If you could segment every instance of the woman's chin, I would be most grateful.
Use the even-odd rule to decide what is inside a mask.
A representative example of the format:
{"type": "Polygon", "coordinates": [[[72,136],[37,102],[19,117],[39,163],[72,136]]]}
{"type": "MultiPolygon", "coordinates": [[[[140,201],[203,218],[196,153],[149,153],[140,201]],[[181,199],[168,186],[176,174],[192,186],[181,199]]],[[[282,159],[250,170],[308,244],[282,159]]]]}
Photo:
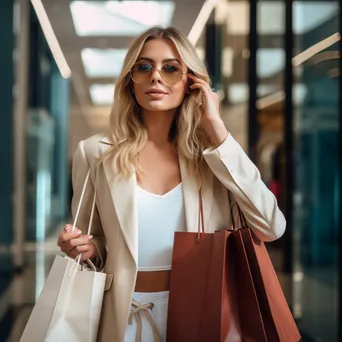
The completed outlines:
{"type": "Polygon", "coordinates": [[[149,111],[169,111],[178,108],[173,105],[168,105],[161,103],[159,103],[156,101],[157,102],[149,103],[142,105],[142,108],[149,111]]]}

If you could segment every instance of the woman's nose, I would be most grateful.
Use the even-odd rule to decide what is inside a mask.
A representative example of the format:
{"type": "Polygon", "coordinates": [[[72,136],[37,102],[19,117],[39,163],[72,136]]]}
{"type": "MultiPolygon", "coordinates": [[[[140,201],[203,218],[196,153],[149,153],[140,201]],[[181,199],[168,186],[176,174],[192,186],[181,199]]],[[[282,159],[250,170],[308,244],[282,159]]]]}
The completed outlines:
{"type": "Polygon", "coordinates": [[[155,83],[159,82],[162,82],[161,74],[160,74],[159,70],[156,69],[152,71],[151,77],[151,81],[152,83],[157,82],[155,83]]]}

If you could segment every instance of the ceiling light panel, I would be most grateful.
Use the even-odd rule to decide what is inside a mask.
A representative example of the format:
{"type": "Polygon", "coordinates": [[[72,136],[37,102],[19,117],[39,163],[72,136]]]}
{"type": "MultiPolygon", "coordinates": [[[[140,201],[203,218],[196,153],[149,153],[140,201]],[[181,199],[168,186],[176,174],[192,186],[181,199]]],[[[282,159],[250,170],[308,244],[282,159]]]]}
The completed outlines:
{"type": "Polygon", "coordinates": [[[114,85],[112,84],[94,84],[90,86],[90,94],[93,104],[98,105],[110,105],[113,103],[114,93],[114,85]]]}
{"type": "Polygon", "coordinates": [[[81,54],[84,67],[86,75],[91,78],[94,77],[111,77],[115,78],[120,74],[124,60],[127,50],[125,49],[97,49],[87,48],[82,50],[81,54]]]}
{"type": "Polygon", "coordinates": [[[175,8],[175,3],[171,1],[72,1],[70,7],[77,35],[82,36],[135,36],[152,26],[158,25],[163,26],[167,26],[171,25],[173,15],[175,8]]]}

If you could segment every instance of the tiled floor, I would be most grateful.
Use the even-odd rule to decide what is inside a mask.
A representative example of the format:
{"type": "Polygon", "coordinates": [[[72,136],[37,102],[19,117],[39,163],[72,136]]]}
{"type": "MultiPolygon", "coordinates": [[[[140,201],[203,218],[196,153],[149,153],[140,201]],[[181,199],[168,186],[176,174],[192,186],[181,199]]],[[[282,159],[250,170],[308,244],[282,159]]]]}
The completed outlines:
{"type": "MultiPolygon", "coordinates": [[[[14,274],[6,273],[7,287],[2,289],[0,296],[0,342],[18,342],[27,322],[35,301],[43,286],[55,256],[59,251],[56,243],[56,239],[53,235],[45,244],[39,245],[29,244],[26,246],[25,259],[27,265],[21,274],[14,274]]],[[[8,258],[8,255],[3,254],[1,258],[8,258]]]]}
{"type": "Polygon", "coordinates": [[[299,288],[299,296],[298,303],[301,307],[302,313],[302,317],[299,322],[299,326],[305,331],[309,332],[311,336],[315,336],[315,341],[320,342],[337,342],[338,340],[337,334],[338,326],[338,294],[337,290],[338,286],[338,277],[335,268],[324,267],[326,268],[305,269],[303,281],[297,285],[299,288]]]}
{"type": "MultiPolygon", "coordinates": [[[[331,342],[338,342],[337,334],[338,328],[338,281],[337,266],[333,264],[322,267],[311,267],[302,265],[302,272],[298,273],[291,278],[287,275],[283,274],[278,274],[281,285],[287,298],[292,298],[293,310],[304,341],[331,342]],[[292,295],[288,290],[292,283],[292,295]]],[[[283,263],[282,257],[277,250],[269,249],[273,264],[276,269],[281,269],[280,265],[283,263]]]]}

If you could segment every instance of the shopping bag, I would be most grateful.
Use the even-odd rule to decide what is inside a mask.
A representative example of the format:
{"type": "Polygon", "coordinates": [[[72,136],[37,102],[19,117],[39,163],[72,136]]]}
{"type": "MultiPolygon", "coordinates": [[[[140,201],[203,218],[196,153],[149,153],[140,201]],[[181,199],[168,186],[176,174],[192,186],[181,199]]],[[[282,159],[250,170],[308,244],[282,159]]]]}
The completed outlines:
{"type": "MultiPolygon", "coordinates": [[[[300,340],[300,336],[284,296],[266,249],[262,241],[256,238],[246,224],[238,230],[234,223],[234,229],[220,231],[210,234],[204,232],[203,222],[203,211],[200,195],[199,225],[197,233],[175,232],[170,281],[170,291],[168,311],[167,334],[167,342],[275,342],[296,342],[300,340]]],[[[240,218],[242,213],[239,208],[240,218]]]]}
{"type": "Polygon", "coordinates": [[[232,279],[232,260],[226,257],[228,238],[231,232],[227,231],[222,231],[212,234],[201,233],[200,240],[197,233],[175,232],[170,281],[170,288],[167,325],[167,342],[221,342],[226,341],[233,342],[240,342],[239,326],[237,320],[237,315],[234,311],[234,283],[232,279]]]}
{"type": "Polygon", "coordinates": [[[291,313],[264,243],[254,236],[250,229],[244,228],[233,231],[229,238],[231,241],[230,245],[231,249],[229,254],[234,261],[234,278],[236,285],[236,295],[238,299],[238,311],[242,334],[243,341],[278,342],[297,342],[301,338],[295,322],[291,313]],[[259,335],[258,339],[254,338],[259,335]]]}
{"type": "Polygon", "coordinates": [[[33,310],[20,341],[25,342],[59,342],[64,341],[73,342],[90,341],[88,342],[96,341],[106,276],[104,273],[82,269],[82,267],[73,259],[61,256],[56,256],[42,291],[33,310]]]}
{"type": "Polygon", "coordinates": [[[220,231],[213,234],[204,232],[203,222],[203,212],[200,195],[200,206],[197,233],[185,232],[175,232],[171,268],[167,326],[167,342],[221,342],[226,341],[233,342],[240,342],[239,324],[237,320],[238,316],[234,311],[236,307],[234,303],[235,297],[234,283],[231,279],[233,275],[232,260],[227,256],[229,236],[232,231],[220,231]]]}
{"type": "MultiPolygon", "coordinates": [[[[96,271],[95,266],[88,260],[87,267],[82,263],[80,254],[75,260],[68,257],[57,255],[55,259],[44,286],[31,314],[22,336],[20,342],[96,342],[101,311],[106,278],[106,274],[96,271]]],[[[81,195],[73,226],[75,227],[83,199],[86,187],[89,180],[90,172],[88,172],[81,195]]],[[[88,234],[90,234],[96,198],[96,192],[95,190],[88,229],[88,234]]]]}

